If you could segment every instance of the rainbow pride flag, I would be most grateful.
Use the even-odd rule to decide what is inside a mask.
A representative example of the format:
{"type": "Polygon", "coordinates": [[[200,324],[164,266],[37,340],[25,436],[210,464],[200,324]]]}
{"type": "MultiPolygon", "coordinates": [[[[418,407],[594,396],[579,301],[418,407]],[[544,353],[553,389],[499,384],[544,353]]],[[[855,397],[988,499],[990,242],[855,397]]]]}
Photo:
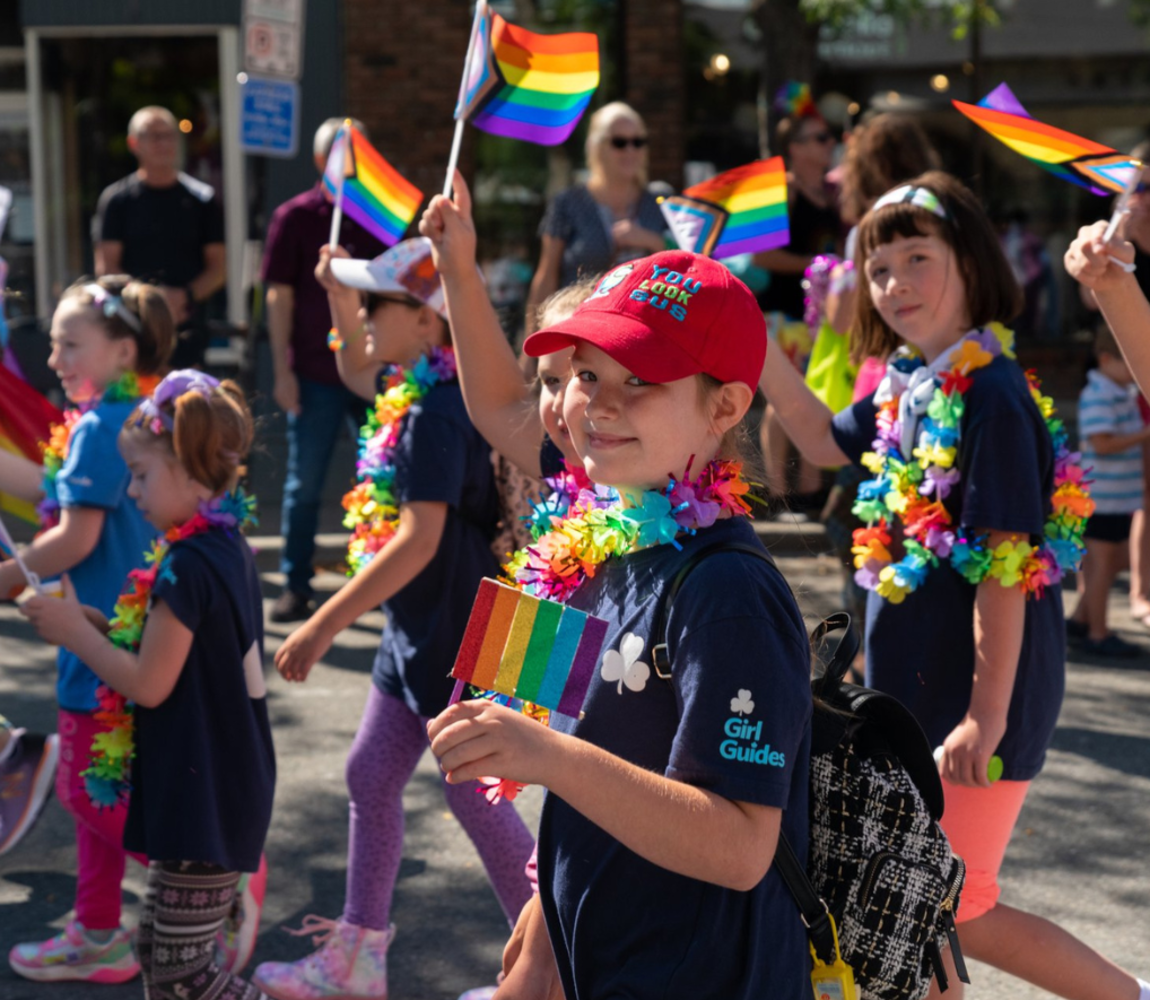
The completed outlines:
{"type": "Polygon", "coordinates": [[[328,157],[323,179],[324,186],[342,206],[342,211],[389,247],[400,241],[414,218],[423,200],[423,193],[404,178],[375,150],[364,136],[350,124],[345,124],[337,134],[328,157]]]}
{"type": "Polygon", "coordinates": [[[554,35],[539,35],[507,22],[480,0],[477,6],[465,70],[455,114],[488,133],[548,146],[562,143],[575,128],[600,81],[598,39],[594,33],[573,32],[554,35]]]}
{"type": "MultiPolygon", "coordinates": [[[[37,464],[42,462],[40,443],[48,441],[52,424],[63,422],[63,414],[26,382],[14,373],[4,364],[0,362],[0,449],[25,458],[37,464]]],[[[34,504],[0,492],[0,511],[11,513],[32,524],[40,523],[34,504]]]]}
{"type": "Polygon", "coordinates": [[[735,168],[685,190],[682,195],[665,198],[659,203],[669,226],[682,249],[721,258],[778,248],[789,243],[786,173],[782,157],[778,156],[735,168]]]}
{"type": "Polygon", "coordinates": [[[1123,192],[1135,172],[1143,169],[1140,163],[1112,148],[1035,120],[1024,108],[1006,83],[1002,83],[976,105],[953,100],[954,106],[964,115],[1000,141],[1050,173],[1102,196],[1123,192]]]}
{"type": "Polygon", "coordinates": [[[526,701],[577,719],[599,659],[607,628],[607,622],[553,601],[532,596],[490,579],[483,579],[480,586],[451,676],[473,686],[526,701]]]}

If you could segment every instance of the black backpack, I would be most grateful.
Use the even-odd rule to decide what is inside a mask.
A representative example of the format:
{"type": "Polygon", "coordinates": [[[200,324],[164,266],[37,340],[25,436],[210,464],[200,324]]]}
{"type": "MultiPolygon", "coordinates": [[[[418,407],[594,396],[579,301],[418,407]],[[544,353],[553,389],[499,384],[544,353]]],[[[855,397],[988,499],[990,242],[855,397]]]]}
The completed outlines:
{"type": "MultiPolygon", "coordinates": [[[[953,854],[938,821],[943,811],[943,790],[931,749],[915,718],[893,697],[843,680],[858,650],[858,638],[846,612],[827,617],[812,633],[814,715],[812,721],[809,859],[805,870],[782,835],[773,861],[795,899],[817,958],[830,966],[837,956],[829,914],[833,917],[843,958],[853,971],[862,1000],[920,1000],[928,994],[932,975],[944,992],[948,985],[940,951],[949,941],[959,979],[969,982],[954,923],[965,872],[964,862],[953,854]],[[828,634],[842,629],[843,636],[829,659],[822,659],[828,634]]],[[[759,545],[718,543],[695,552],[671,581],[657,613],[651,655],[656,676],[669,681],[672,672],[665,629],[674,598],[690,572],[713,553],[739,551],[775,565],[767,551],[759,545]]]]}

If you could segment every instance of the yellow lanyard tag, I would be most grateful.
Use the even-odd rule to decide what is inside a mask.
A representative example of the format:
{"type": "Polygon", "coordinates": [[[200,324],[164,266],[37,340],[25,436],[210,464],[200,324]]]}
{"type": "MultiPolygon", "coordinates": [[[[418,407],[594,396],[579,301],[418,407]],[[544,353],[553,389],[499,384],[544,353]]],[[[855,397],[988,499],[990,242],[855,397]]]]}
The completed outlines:
{"type": "Polygon", "coordinates": [[[833,917],[829,917],[831,925],[835,951],[835,961],[829,965],[822,962],[812,944],[811,951],[813,962],[811,977],[813,991],[815,1000],[860,1000],[851,968],[841,957],[836,926],[833,917]]]}

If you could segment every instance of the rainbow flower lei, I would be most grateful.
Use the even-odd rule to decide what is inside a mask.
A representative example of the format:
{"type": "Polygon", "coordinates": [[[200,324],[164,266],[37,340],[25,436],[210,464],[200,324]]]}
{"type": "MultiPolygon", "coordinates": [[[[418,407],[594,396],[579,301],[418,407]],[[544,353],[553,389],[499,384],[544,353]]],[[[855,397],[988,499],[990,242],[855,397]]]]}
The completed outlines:
{"type": "MultiPolygon", "coordinates": [[[[147,614],[151,592],[158,577],[174,578],[164,562],[172,544],[215,528],[229,531],[242,530],[255,522],[256,498],[238,488],[200,505],[194,518],[168,530],[162,538],[155,540],[145,557],[147,568],[134,570],[129,574],[130,589],[120,596],[115,606],[108,636],[113,645],[134,653],[138,652],[147,614]]],[[[97,688],[98,709],[93,717],[107,729],[93,737],[87,769],[81,772],[89,799],[98,807],[113,807],[126,800],[130,790],[130,761],[135,755],[133,706],[126,698],[106,685],[97,688]]]]}
{"type": "Polygon", "coordinates": [[[594,576],[598,566],[611,557],[662,544],[679,546],[678,537],[713,525],[722,514],[745,516],[752,510],[745,498],[751,487],[741,476],[741,463],[717,459],[709,463],[696,479],[691,480],[689,467],[681,481],[671,477],[665,489],[645,491],[637,502],[626,502],[614,489],[592,486],[583,473],[570,471],[562,484],[551,496],[534,505],[530,525],[534,543],[514,554],[504,568],[508,579],[529,594],[565,603],[585,580],[594,576]]]}
{"type": "Polygon", "coordinates": [[[42,485],[44,496],[37,506],[42,529],[49,529],[59,523],[60,511],[56,482],[68,456],[72,433],[81,417],[102,402],[133,402],[152,393],[159,381],[158,376],[128,372],[107,387],[101,395],[95,396],[79,406],[65,411],[63,422],[51,425],[48,441],[41,444],[43,473],[42,485]]]}
{"type": "Polygon", "coordinates": [[[347,557],[350,576],[358,573],[393,539],[398,528],[399,512],[394,490],[394,454],[404,417],[435,385],[455,380],[457,371],[454,350],[449,347],[434,347],[408,370],[395,365],[390,369],[386,389],[378,395],[361,431],[357,468],[358,484],[343,497],[344,526],[352,530],[347,557]]]}
{"type": "Polygon", "coordinates": [[[954,525],[943,501],[959,484],[958,458],[965,401],[975,371],[990,364],[1004,350],[998,336],[989,330],[969,333],[958,346],[950,368],[935,375],[935,387],[919,429],[911,457],[900,454],[901,428],[898,397],[882,403],[876,416],[877,437],[861,462],[876,477],[861,484],[852,512],[868,525],[854,531],[855,582],[896,605],[921,586],[929,571],[948,559],[953,569],[974,585],[992,576],[1004,587],[1020,586],[1027,595],[1041,596],[1045,587],[1059,583],[1065,572],[1078,568],[1084,549],[1082,533],[1094,506],[1088,494],[1079,454],[1070,452],[1068,434],[1034,372],[1026,372],[1029,389],[1052,438],[1055,454],[1054,491],[1041,542],[1035,547],[1025,540],[1006,540],[991,550],[985,534],[974,534],[969,527],[954,525]],[[890,553],[892,523],[902,521],[905,556],[896,562],[890,553]]]}

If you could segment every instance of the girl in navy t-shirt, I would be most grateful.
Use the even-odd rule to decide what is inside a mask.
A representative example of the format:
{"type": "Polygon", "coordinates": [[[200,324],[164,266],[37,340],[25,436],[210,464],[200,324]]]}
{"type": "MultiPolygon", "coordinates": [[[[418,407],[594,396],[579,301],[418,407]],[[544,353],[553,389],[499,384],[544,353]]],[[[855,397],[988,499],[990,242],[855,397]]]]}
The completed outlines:
{"type": "Polygon", "coordinates": [[[854,533],[856,579],[867,591],[867,683],[900,699],[914,714],[939,752],[947,807],[942,823],[956,852],[966,860],[967,876],[957,919],[965,952],[1064,997],[1139,999],[1139,982],[1048,921],[998,903],[998,870],[1031,781],[1041,769],[1057,720],[1064,689],[1065,636],[1059,580],[1080,559],[1082,529],[1092,507],[1051,402],[1012,359],[1009,334],[999,325],[1017,313],[1022,298],[996,236],[977,199],[959,182],[942,172],[930,172],[882,196],[860,223],[856,264],[860,276],[855,328],[860,356],[890,356],[884,379],[873,394],[834,416],[789,369],[768,357],[761,384],[799,449],[820,465],[861,464],[873,478],[861,484],[855,511],[868,526],[854,533]]]}
{"type": "MultiPolygon", "coordinates": [[[[733,546],[758,544],[748,522],[734,434],[749,407],[766,348],[765,328],[752,294],[719,263],[675,250],[625,264],[608,274],[572,317],[529,338],[525,348],[533,356],[573,347],[572,374],[564,395],[564,418],[589,477],[603,488],[587,492],[509,565],[522,588],[557,599],[607,621],[606,642],[578,719],[552,714],[550,727],[487,701],[454,704],[431,723],[432,747],[452,784],[484,775],[547,786],[539,843],[540,907],[567,1000],[621,996],[799,999],[810,995],[808,948],[797,908],[772,863],[780,833],[805,857],[810,726],[809,651],[795,601],[774,566],[733,546]],[[670,582],[691,557],[712,546],[729,550],[708,555],[692,572],[674,602],[664,637],[656,634],[656,613],[670,582]],[[653,648],[665,638],[671,663],[670,676],[656,674],[653,648]]],[[[523,951],[540,954],[529,939],[523,951]]]]}
{"type": "MultiPolygon", "coordinates": [[[[109,614],[129,572],[144,565],[144,554],[155,534],[128,495],[129,472],[117,448],[117,437],[125,419],[166,368],[176,334],[171,315],[159,288],[114,276],[78,282],[64,292],[52,320],[50,365],[57,374],[72,408],[46,441],[43,466],[9,455],[0,476],[0,488],[37,503],[43,529],[23,554],[29,569],[45,580],[67,571],[81,601],[109,614]]],[[[75,651],[62,647],[58,654],[57,698],[60,763],[56,776],[56,796],[74,820],[77,849],[75,917],[62,932],[47,940],[17,945],[8,953],[11,968],[31,980],[124,982],[139,974],[128,930],[121,927],[121,888],[127,856],[122,843],[127,811],[122,800],[92,801],[83,776],[92,740],[104,728],[96,717],[99,679],[75,651]]],[[[23,576],[14,561],[0,565],[0,598],[24,586],[23,576]]]]}
{"type": "MultiPolygon", "coordinates": [[[[64,600],[38,596],[23,607],[43,637],[75,652],[113,691],[136,705],[133,714],[115,723],[106,743],[119,747],[134,736],[135,745],[124,847],[150,859],[147,893],[135,943],[147,993],[196,998],[214,996],[255,999],[259,992],[214,963],[216,939],[231,911],[241,874],[257,872],[272,810],[275,764],[262,670],[262,604],[253,554],[240,533],[253,504],[236,486],[253,436],[253,422],[239,386],[188,369],[170,374],[130,415],[120,435],[120,448],[131,474],[129,493],[149,523],[164,535],[145,570],[135,571],[110,623],[98,610],[81,605],[67,576],[64,600]]],[[[114,714],[123,713],[122,702],[105,705],[114,714]]],[[[101,766],[115,768],[110,754],[101,766]]]]}
{"type": "MultiPolygon", "coordinates": [[[[276,655],[276,667],[288,681],[304,681],[337,633],[380,604],[387,615],[364,712],[346,767],[351,798],[347,890],[344,911],[339,921],[319,921],[328,931],[319,950],[295,963],[265,963],[256,970],[255,981],[276,1000],[310,1000],[313,996],[376,997],[387,994],[386,957],[395,929],[390,920],[392,896],[403,851],[403,790],[428,744],[424,721],[445,708],[452,691],[450,673],[480,579],[498,572],[491,545],[499,515],[489,448],[469,420],[458,383],[438,275],[426,239],[404,240],[373,261],[351,261],[343,250],[323,250],[316,276],[328,291],[335,324],[331,337],[341,375],[350,389],[373,402],[361,443],[358,486],[343,500],[353,532],[348,555],[355,577],[287,639],[276,655]]],[[[513,922],[531,893],[524,869],[533,839],[509,801],[490,805],[474,785],[446,788],[448,804],[475,844],[508,920],[513,922]]]]}

